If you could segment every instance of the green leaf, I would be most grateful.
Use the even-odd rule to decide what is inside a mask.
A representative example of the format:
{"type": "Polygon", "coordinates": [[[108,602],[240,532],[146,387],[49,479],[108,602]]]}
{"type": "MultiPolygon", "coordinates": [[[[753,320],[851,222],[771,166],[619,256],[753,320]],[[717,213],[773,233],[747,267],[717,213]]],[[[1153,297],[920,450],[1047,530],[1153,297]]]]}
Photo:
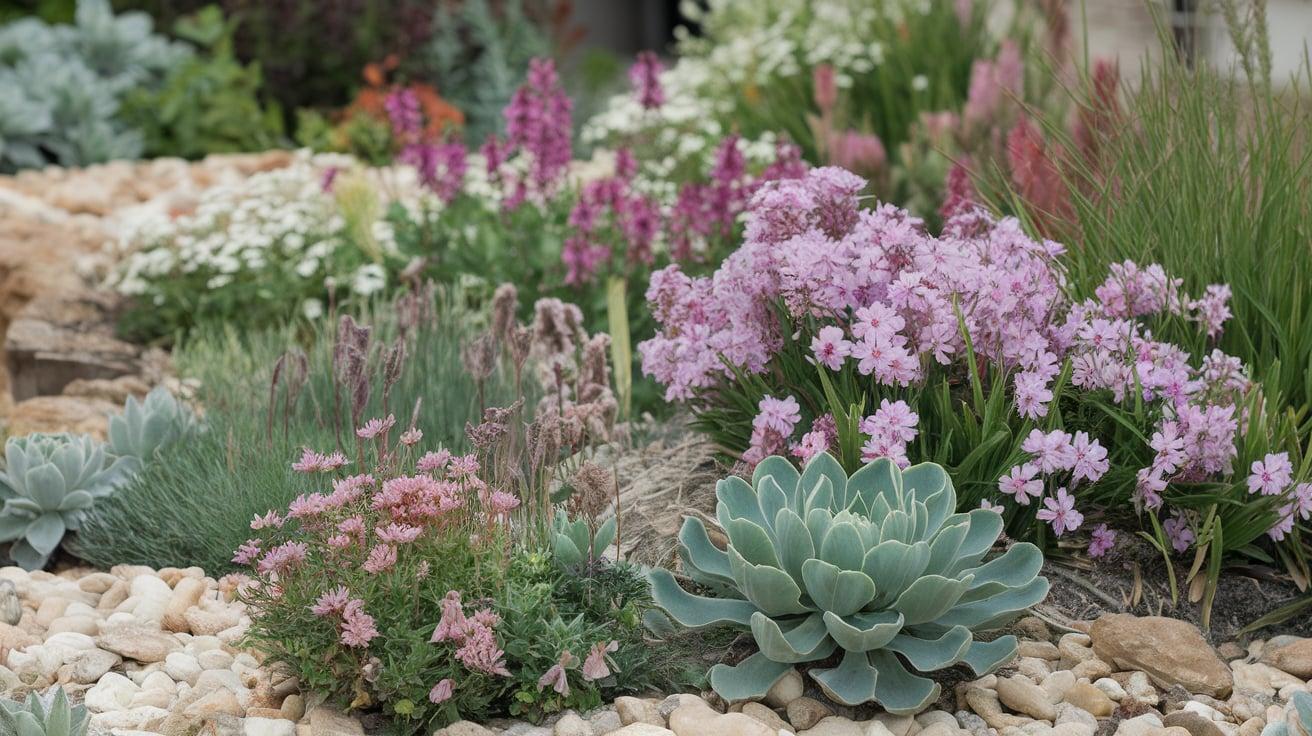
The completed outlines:
{"type": "Polygon", "coordinates": [[[901,614],[891,611],[879,611],[868,613],[859,613],[846,617],[840,617],[831,612],[824,612],[824,622],[829,633],[842,648],[848,651],[869,651],[883,647],[903,629],[904,620],[901,614]]]}
{"type": "Polygon", "coordinates": [[[942,669],[957,663],[971,646],[972,638],[971,632],[963,626],[956,626],[943,633],[939,638],[931,640],[903,633],[893,638],[885,648],[902,654],[915,669],[926,672],[942,669]]]}
{"type": "Polygon", "coordinates": [[[792,663],[808,662],[828,657],[837,645],[828,635],[821,613],[814,613],[792,624],[786,630],[775,620],[761,613],[752,616],[751,626],[754,638],[761,652],[774,661],[792,663]]]}
{"type": "Polygon", "coordinates": [[[1013,658],[1018,650],[1018,644],[1015,636],[1007,635],[989,642],[974,641],[962,659],[979,677],[992,672],[1013,658]]]}
{"type": "Polygon", "coordinates": [[[683,590],[669,571],[661,568],[653,568],[648,573],[654,602],[682,626],[695,629],[731,624],[747,628],[750,624],[752,615],[760,610],[747,600],[700,597],[690,594],[683,590]]]}
{"type": "Polygon", "coordinates": [[[702,521],[694,517],[686,517],[680,532],[679,539],[686,563],[699,573],[711,576],[722,582],[732,583],[732,575],[727,554],[712,544],[702,521]]]}
{"type": "Polygon", "coordinates": [[[953,607],[969,587],[972,581],[969,576],[956,580],[938,575],[925,575],[914,581],[898,598],[891,607],[904,615],[907,625],[912,625],[934,621],[953,607]]]}
{"type": "Polygon", "coordinates": [[[821,610],[833,613],[841,617],[850,615],[859,611],[875,597],[876,586],[869,576],[862,572],[843,570],[825,561],[818,559],[809,559],[803,565],[802,570],[807,592],[821,610]]]}
{"type": "Polygon", "coordinates": [[[54,463],[47,462],[28,469],[24,479],[28,497],[46,510],[53,510],[58,508],[67,491],[65,486],[64,477],[54,463]]]}
{"type": "Polygon", "coordinates": [[[811,669],[810,674],[827,696],[839,703],[856,706],[867,702],[876,697],[877,682],[881,674],[871,663],[871,656],[865,652],[847,650],[838,667],[811,669]]]}
{"type": "Polygon", "coordinates": [[[887,712],[898,715],[918,713],[939,697],[940,686],[929,679],[911,674],[894,654],[886,649],[869,653],[870,663],[878,670],[879,678],[875,694],[877,699],[887,712]]]}
{"type": "Polygon", "coordinates": [[[25,540],[39,553],[47,556],[57,548],[65,533],[65,524],[61,516],[55,512],[51,512],[42,515],[30,523],[24,535],[25,540]]]}
{"type": "Polygon", "coordinates": [[[718,664],[711,668],[709,675],[712,688],[729,703],[763,698],[770,688],[792,668],[791,664],[772,661],[759,651],[734,666],[718,664]]]}

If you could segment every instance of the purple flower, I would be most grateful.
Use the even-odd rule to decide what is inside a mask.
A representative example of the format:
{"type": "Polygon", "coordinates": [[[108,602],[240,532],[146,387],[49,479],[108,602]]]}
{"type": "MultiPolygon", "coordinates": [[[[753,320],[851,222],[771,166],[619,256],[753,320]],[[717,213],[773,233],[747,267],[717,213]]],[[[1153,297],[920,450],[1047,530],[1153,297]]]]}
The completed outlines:
{"type": "Polygon", "coordinates": [[[1038,511],[1036,515],[1038,519],[1050,522],[1056,535],[1060,536],[1066,532],[1079,528],[1083,521],[1083,515],[1075,509],[1074,499],[1065,488],[1058,488],[1055,497],[1044,498],[1044,509],[1038,511]]]}
{"type": "Polygon", "coordinates": [[[1267,453],[1262,461],[1254,461],[1251,466],[1251,473],[1247,480],[1248,489],[1250,494],[1259,492],[1263,495],[1277,495],[1284,491],[1291,483],[1293,470],[1287,453],[1283,452],[1276,454],[1267,453]]]}
{"type": "Polygon", "coordinates": [[[614,663],[609,661],[608,653],[618,650],[618,642],[613,640],[609,642],[599,642],[593,645],[583,664],[582,673],[585,680],[592,681],[603,679],[611,674],[610,666],[614,663]]]}
{"type": "Polygon", "coordinates": [[[572,157],[572,102],[562,88],[552,59],[534,58],[530,62],[526,81],[514,94],[503,113],[508,143],[528,154],[531,160],[529,182],[537,192],[548,194],[554,191],[563,177],[572,157]]]}
{"type": "Polygon", "coordinates": [[[1036,477],[1039,471],[1034,465],[1026,463],[1022,465],[1014,466],[1008,474],[999,479],[998,485],[1001,492],[1011,496],[1021,505],[1029,505],[1031,497],[1036,498],[1042,495],[1043,487],[1042,481],[1036,477]]]}
{"type": "Polygon", "coordinates": [[[660,80],[660,75],[664,69],[659,57],[652,51],[642,51],[637,56],[636,61],[629,71],[628,77],[633,88],[635,96],[641,106],[645,109],[655,109],[661,107],[665,101],[665,96],[660,80]]]}
{"type": "Polygon", "coordinates": [[[1178,553],[1184,553],[1195,540],[1195,535],[1182,515],[1177,512],[1163,523],[1163,529],[1174,549],[1178,553]]]}
{"type": "Polygon", "coordinates": [[[842,366],[844,360],[850,353],[853,344],[845,339],[845,334],[841,328],[833,326],[827,326],[822,328],[813,339],[811,345],[812,352],[819,363],[833,370],[839,370],[842,366]]]}
{"type": "Polygon", "coordinates": [[[1096,558],[1104,556],[1114,545],[1116,534],[1114,531],[1109,529],[1105,523],[1096,527],[1092,532],[1088,549],[1088,554],[1092,557],[1096,558]]]}

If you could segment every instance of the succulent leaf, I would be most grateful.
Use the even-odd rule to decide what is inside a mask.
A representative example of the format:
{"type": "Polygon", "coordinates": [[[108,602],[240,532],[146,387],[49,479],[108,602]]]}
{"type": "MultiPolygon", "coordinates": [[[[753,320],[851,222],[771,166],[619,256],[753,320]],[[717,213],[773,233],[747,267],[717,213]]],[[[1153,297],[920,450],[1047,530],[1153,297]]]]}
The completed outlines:
{"type": "Polygon", "coordinates": [[[709,673],[709,678],[713,688],[724,698],[732,702],[737,701],[763,698],[770,689],[792,666],[787,663],[776,662],[757,652],[734,666],[719,664],[712,667],[709,673]]]}
{"type": "Polygon", "coordinates": [[[652,598],[675,622],[697,628],[726,624],[752,633],[760,651],[735,667],[712,667],[711,684],[728,701],[761,696],[792,664],[823,661],[840,647],[845,654],[837,667],[810,669],[810,674],[832,698],[852,706],[875,700],[891,713],[917,712],[939,695],[939,685],[910,671],[933,672],[963,661],[982,675],[1000,666],[1017,652],[1014,636],[977,643],[973,634],[1002,626],[1047,595],[1048,581],[1038,576],[1043,556],[1033,545],[1017,544],[991,561],[982,562],[1002,532],[1001,516],[991,511],[956,512],[956,495],[949,477],[939,466],[924,463],[902,471],[889,460],[877,460],[847,477],[833,458],[823,453],[812,459],[800,473],[783,458],[768,458],[757,465],[751,483],[732,477],[717,483],[717,518],[729,539],[725,551],[714,547],[701,520],[688,519],[680,534],[680,553],[690,577],[725,595],[717,598],[693,595],[683,590],[667,570],[651,570],[652,598]]]}

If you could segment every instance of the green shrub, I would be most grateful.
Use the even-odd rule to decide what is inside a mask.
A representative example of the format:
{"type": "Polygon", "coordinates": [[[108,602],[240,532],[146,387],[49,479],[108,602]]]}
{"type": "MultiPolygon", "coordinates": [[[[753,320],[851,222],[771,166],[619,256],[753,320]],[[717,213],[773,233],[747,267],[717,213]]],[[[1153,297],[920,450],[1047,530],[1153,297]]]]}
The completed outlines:
{"type": "Polygon", "coordinates": [[[120,247],[126,254],[110,278],[110,285],[131,299],[119,322],[119,331],[136,340],[168,340],[204,325],[229,325],[245,331],[275,326],[293,318],[316,319],[333,305],[343,309],[384,295],[395,287],[395,275],[404,265],[387,223],[382,220],[382,194],[364,174],[354,171],[337,173],[334,158],[299,156],[287,167],[256,174],[236,185],[214,187],[204,194],[193,213],[175,218],[165,216],[138,222],[122,236],[120,247]],[[330,179],[333,191],[324,190],[330,179]]]}
{"type": "Polygon", "coordinates": [[[827,660],[841,649],[842,661],[837,667],[812,669],[809,674],[830,697],[849,706],[875,701],[894,714],[916,714],[939,697],[940,685],[906,670],[934,671],[965,662],[978,676],[991,672],[1015,656],[1017,645],[1014,635],[976,642],[974,632],[1001,628],[1047,595],[1048,579],[1037,576],[1044,557],[1032,544],[1018,543],[990,562],[982,563],[1003,530],[1001,514],[985,508],[956,514],[957,498],[944,468],[927,462],[901,471],[893,461],[881,457],[849,476],[832,456],[824,452],[811,458],[801,473],[785,458],[773,456],[757,465],[751,484],[734,475],[717,483],[717,519],[729,538],[725,551],[713,546],[700,519],[688,518],[680,534],[680,553],[691,579],[719,594],[714,597],[693,596],[679,587],[668,570],[651,571],[656,603],[683,626],[732,625],[751,632],[760,651],[735,666],[717,665],[709,673],[712,686],[727,702],[761,698],[795,664],[827,660]]]}
{"type": "Polygon", "coordinates": [[[28,17],[0,28],[0,172],[47,165],[79,166],[111,160],[136,158],[144,151],[141,135],[123,117],[119,106],[124,95],[137,88],[157,88],[174,68],[192,56],[189,48],[152,33],[150,18],[138,12],[114,16],[107,0],[79,0],[73,25],[50,25],[28,17]]]}
{"type": "Polygon", "coordinates": [[[217,6],[211,5],[175,24],[175,35],[196,45],[200,51],[171,69],[159,88],[136,88],[125,98],[124,117],[144,135],[145,152],[153,156],[173,156],[195,159],[214,153],[261,151],[281,145],[283,124],[277,105],[263,106],[260,99],[262,76],[258,64],[242,65],[234,56],[231,43],[236,21],[225,19],[217,6]]]}
{"type": "MultiPolygon", "coordinates": [[[[350,394],[335,382],[333,351],[341,343],[332,326],[319,321],[306,328],[293,327],[242,334],[231,327],[203,330],[180,345],[174,355],[181,374],[200,383],[195,402],[202,407],[206,430],[186,442],[172,444],[159,454],[159,460],[96,509],[75,540],[76,554],[95,564],[111,565],[130,561],[155,566],[198,565],[217,574],[232,567],[232,551],[248,537],[251,517],[288,504],[296,495],[318,489],[290,470],[288,458],[300,447],[329,448],[349,439],[354,428],[350,394]]],[[[455,449],[462,448],[465,423],[481,416],[477,382],[462,370],[461,349],[475,334],[480,318],[461,309],[458,297],[436,308],[431,295],[411,298],[377,315],[364,372],[368,379],[359,412],[381,417],[393,412],[405,422],[420,401],[417,426],[430,443],[455,449]],[[407,348],[397,379],[387,390],[382,370],[387,346],[395,345],[405,326],[407,348]]],[[[491,403],[514,395],[513,380],[500,371],[488,378],[484,394],[491,403]]]]}

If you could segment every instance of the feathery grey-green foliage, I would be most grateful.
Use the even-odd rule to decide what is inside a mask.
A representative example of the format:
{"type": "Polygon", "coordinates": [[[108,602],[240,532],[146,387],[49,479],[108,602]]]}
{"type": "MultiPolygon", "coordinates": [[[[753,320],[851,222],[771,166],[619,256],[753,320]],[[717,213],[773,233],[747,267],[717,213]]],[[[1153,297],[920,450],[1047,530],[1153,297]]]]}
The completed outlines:
{"type": "Polygon", "coordinates": [[[982,676],[1014,657],[1018,645],[1013,635],[977,642],[973,633],[998,629],[1046,596],[1049,581],[1038,575],[1043,554],[1031,543],[1016,544],[988,563],[982,562],[1003,530],[1002,516],[985,508],[956,514],[956,493],[943,467],[927,462],[902,471],[889,459],[878,459],[849,476],[834,458],[824,452],[812,459],[801,473],[784,457],[769,457],[757,466],[751,484],[734,475],[717,483],[717,520],[729,538],[726,551],[713,546],[700,519],[688,518],[680,534],[680,554],[688,576],[718,597],[695,596],[681,588],[669,570],[651,570],[654,602],[681,625],[693,628],[728,625],[750,630],[760,651],[735,666],[717,665],[710,670],[711,686],[729,702],[762,697],[794,664],[824,660],[842,649],[842,661],[836,668],[812,668],[809,673],[830,698],[852,706],[875,700],[890,713],[916,713],[939,696],[939,684],[912,671],[928,672],[963,663],[982,676]]]}

